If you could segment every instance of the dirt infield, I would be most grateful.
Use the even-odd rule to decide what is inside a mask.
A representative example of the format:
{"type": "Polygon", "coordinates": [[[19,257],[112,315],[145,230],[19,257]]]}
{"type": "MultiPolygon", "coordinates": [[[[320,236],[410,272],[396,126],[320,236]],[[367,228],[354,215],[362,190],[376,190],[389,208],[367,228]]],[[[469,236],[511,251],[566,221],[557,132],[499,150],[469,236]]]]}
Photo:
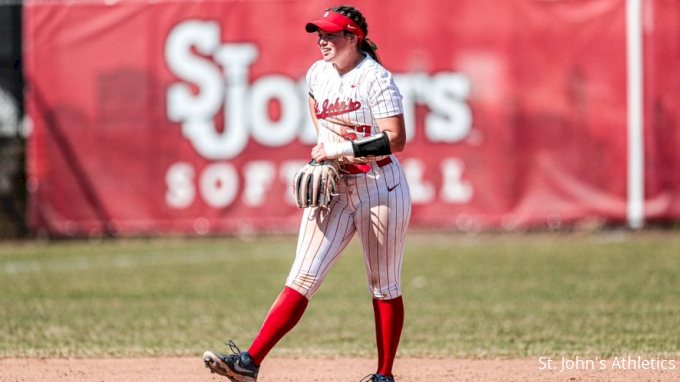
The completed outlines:
{"type": "MultiPolygon", "coordinates": [[[[581,363],[583,369],[561,371],[561,360],[555,360],[552,365],[554,369],[548,371],[546,362],[541,362],[537,359],[509,360],[412,359],[399,358],[395,367],[395,377],[398,382],[444,382],[469,381],[492,382],[532,382],[536,381],[595,382],[667,382],[680,380],[680,362],[676,360],[664,363],[665,370],[658,367],[659,361],[646,369],[640,363],[637,370],[612,367],[612,359],[604,363],[588,362],[581,363]]],[[[172,358],[42,359],[0,359],[0,382],[64,381],[79,382],[203,382],[216,381],[227,382],[226,378],[210,374],[199,357],[191,358],[172,358]]],[[[374,360],[345,358],[328,359],[276,358],[272,357],[263,364],[259,382],[357,382],[374,367],[374,360]]]]}

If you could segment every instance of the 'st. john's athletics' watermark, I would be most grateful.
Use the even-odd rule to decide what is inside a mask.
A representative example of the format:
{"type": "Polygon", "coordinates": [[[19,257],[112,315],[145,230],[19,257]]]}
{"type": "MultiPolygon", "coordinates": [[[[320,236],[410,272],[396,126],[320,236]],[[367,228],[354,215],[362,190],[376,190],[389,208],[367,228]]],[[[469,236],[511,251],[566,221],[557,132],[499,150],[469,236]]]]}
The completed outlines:
{"type": "Polygon", "coordinates": [[[628,357],[616,357],[610,360],[598,357],[590,359],[585,359],[577,356],[573,358],[562,357],[558,359],[553,359],[549,357],[541,357],[538,359],[539,365],[539,370],[555,370],[562,372],[573,370],[674,370],[676,369],[675,360],[671,360],[661,359],[657,357],[649,358],[626,356],[628,357]]]}

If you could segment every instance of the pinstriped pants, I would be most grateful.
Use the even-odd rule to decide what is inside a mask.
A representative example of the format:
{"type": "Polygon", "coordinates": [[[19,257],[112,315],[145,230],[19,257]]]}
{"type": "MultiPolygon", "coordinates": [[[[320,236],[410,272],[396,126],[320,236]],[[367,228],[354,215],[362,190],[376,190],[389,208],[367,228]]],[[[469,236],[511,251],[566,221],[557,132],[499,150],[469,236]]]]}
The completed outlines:
{"type": "Polygon", "coordinates": [[[367,173],[357,174],[342,174],[337,185],[337,194],[327,208],[306,208],[303,214],[299,234],[295,259],[286,282],[287,286],[297,291],[309,299],[318,289],[329,271],[356,233],[360,239],[364,257],[367,280],[369,291],[375,299],[388,300],[401,296],[401,273],[405,238],[411,213],[411,198],[409,188],[402,168],[396,158],[392,157],[392,162],[382,167],[373,162],[371,168],[367,173]]]}

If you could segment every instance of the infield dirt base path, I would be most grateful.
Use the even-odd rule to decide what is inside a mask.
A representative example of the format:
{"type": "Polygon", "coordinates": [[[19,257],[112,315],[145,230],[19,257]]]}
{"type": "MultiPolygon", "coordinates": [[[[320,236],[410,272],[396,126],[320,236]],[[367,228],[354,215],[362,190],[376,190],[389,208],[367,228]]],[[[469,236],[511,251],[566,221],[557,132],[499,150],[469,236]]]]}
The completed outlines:
{"type": "MultiPolygon", "coordinates": [[[[226,378],[211,374],[204,366],[201,357],[159,358],[110,358],[64,359],[40,358],[0,359],[0,382],[66,381],[77,382],[228,382],[226,378]]],[[[514,382],[554,381],[577,382],[585,381],[600,382],[668,382],[680,380],[680,362],[674,361],[675,370],[650,369],[628,370],[572,370],[560,372],[558,367],[554,370],[540,370],[538,359],[508,360],[416,359],[399,358],[394,371],[397,382],[454,382],[458,381],[493,382],[514,382]]],[[[279,358],[271,357],[263,364],[258,382],[357,382],[374,368],[375,361],[366,359],[340,358],[279,358]]]]}

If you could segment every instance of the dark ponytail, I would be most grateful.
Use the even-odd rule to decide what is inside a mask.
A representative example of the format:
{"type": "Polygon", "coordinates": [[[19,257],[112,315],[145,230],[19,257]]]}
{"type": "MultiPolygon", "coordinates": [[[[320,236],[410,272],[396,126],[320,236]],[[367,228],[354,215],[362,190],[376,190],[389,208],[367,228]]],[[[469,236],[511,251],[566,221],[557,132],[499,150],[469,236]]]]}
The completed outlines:
{"type": "Polygon", "coordinates": [[[366,52],[368,54],[376,61],[381,64],[382,64],[380,59],[376,51],[377,51],[378,47],[377,46],[373,41],[366,38],[364,38],[361,43],[361,50],[366,52]]]}
{"type": "MultiPolygon", "coordinates": [[[[349,5],[341,5],[327,9],[331,11],[339,13],[349,18],[357,24],[363,32],[366,37],[368,34],[368,29],[366,20],[359,10],[349,5]]],[[[377,52],[377,45],[371,40],[365,37],[361,42],[360,49],[365,52],[377,62],[382,64],[377,52]]],[[[347,31],[344,33],[352,33],[347,31]]]]}

